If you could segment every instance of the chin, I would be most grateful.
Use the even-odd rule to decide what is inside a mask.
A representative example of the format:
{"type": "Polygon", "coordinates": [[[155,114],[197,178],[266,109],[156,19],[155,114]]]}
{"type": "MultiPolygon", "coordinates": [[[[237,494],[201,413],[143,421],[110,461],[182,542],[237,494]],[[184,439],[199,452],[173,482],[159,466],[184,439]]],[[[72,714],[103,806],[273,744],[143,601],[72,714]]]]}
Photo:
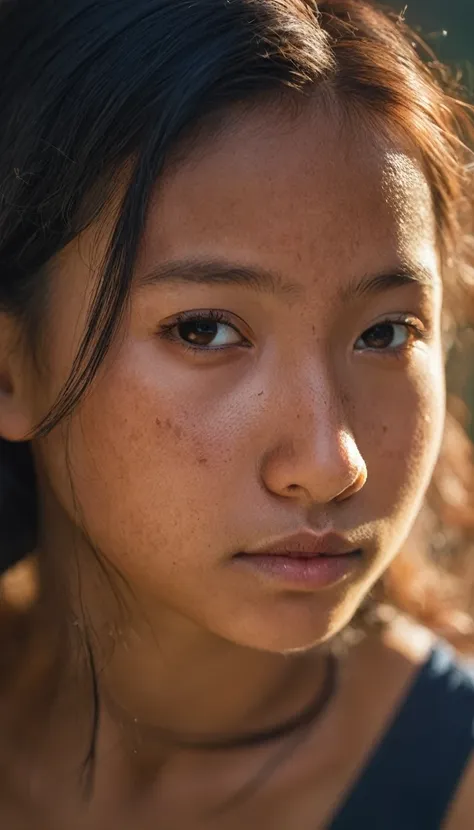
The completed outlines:
{"type": "Polygon", "coordinates": [[[315,595],[301,594],[286,597],[274,602],[274,609],[255,608],[251,616],[246,614],[244,623],[236,626],[234,620],[221,631],[221,636],[241,646],[267,652],[284,654],[310,650],[329,641],[338,635],[348,625],[358,609],[366,592],[350,590],[343,596],[315,595]]]}

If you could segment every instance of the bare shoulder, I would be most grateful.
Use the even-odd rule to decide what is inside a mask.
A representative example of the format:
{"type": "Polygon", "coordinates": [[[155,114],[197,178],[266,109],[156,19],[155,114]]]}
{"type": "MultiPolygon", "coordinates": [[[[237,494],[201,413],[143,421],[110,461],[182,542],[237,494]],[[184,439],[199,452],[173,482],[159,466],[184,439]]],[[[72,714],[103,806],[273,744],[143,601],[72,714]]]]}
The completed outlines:
{"type": "Polygon", "coordinates": [[[444,826],[443,830],[472,830],[474,822],[474,754],[469,764],[463,777],[444,826]]]}

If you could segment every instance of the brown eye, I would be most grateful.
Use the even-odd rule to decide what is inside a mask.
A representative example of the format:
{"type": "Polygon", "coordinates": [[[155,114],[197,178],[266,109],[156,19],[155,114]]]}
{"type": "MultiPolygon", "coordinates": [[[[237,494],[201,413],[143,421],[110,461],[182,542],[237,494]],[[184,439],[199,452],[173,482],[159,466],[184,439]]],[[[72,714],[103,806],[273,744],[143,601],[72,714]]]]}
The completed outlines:
{"type": "Polygon", "coordinates": [[[180,338],[181,339],[194,345],[203,347],[211,345],[218,333],[220,324],[214,321],[198,319],[180,323],[176,328],[180,338]]]}
{"type": "Polygon", "coordinates": [[[162,327],[160,333],[161,337],[188,348],[206,352],[217,351],[236,346],[246,345],[248,341],[241,334],[234,324],[230,322],[229,317],[226,313],[218,310],[210,310],[199,312],[189,312],[179,316],[175,321],[162,327]]]}
{"type": "Polygon", "coordinates": [[[356,349],[360,351],[366,350],[389,351],[394,351],[402,349],[409,344],[410,338],[414,333],[414,326],[409,323],[396,323],[387,321],[378,324],[366,330],[356,343],[356,349]]]}
{"type": "MultiPolygon", "coordinates": [[[[368,348],[382,349],[392,347],[395,336],[395,327],[393,324],[385,323],[373,327],[366,332],[362,337],[362,339],[368,348]]],[[[404,328],[402,325],[400,328],[404,328]]]]}

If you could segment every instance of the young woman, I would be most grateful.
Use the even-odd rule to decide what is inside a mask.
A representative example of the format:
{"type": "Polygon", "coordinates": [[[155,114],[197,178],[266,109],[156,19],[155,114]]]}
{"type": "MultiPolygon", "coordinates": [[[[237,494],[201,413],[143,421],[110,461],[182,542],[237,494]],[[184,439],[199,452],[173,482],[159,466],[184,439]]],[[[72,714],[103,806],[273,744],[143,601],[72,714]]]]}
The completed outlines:
{"type": "Polygon", "coordinates": [[[0,521],[2,566],[0,708],[0,827],[10,830],[238,830],[472,828],[474,687],[464,656],[473,644],[467,611],[471,582],[435,576],[434,557],[461,573],[471,529],[469,445],[446,415],[444,367],[454,330],[472,311],[470,112],[446,88],[401,19],[393,19],[358,0],[212,0],[4,0],[0,6],[0,229],[0,521]]]}

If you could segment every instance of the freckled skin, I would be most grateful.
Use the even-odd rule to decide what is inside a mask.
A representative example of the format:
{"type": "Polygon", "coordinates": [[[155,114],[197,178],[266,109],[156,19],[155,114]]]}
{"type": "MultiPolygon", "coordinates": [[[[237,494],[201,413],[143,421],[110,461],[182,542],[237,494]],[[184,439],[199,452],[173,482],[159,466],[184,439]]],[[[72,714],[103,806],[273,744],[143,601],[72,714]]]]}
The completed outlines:
{"type": "MultiPolygon", "coordinates": [[[[190,828],[274,760],[275,744],[222,753],[176,751],[172,741],[164,747],[161,729],[187,736],[236,735],[285,722],[306,706],[324,681],[326,665],[318,646],[343,628],[405,541],[417,514],[439,451],[445,408],[444,371],[440,331],[442,296],[434,220],[429,189],[414,153],[397,139],[380,139],[353,124],[341,124],[309,103],[296,117],[283,108],[236,111],[217,137],[185,151],[159,182],[149,211],[127,316],[96,378],[70,419],[33,444],[40,494],[40,542],[48,609],[43,638],[58,634],[59,694],[38,727],[40,752],[15,738],[6,749],[9,767],[21,744],[20,780],[44,781],[39,798],[58,814],[57,826],[96,828],[154,826],[158,814],[165,828],[190,828]],[[238,567],[233,555],[304,528],[339,531],[364,555],[345,580],[320,590],[294,589],[238,567]],[[223,260],[274,274],[293,287],[280,296],[241,286],[179,282],[140,286],[140,279],[170,259],[223,260]],[[82,660],[84,627],[92,643],[101,692],[94,801],[81,815],[76,762],[89,750],[91,719],[91,669],[82,660]],[[215,330],[228,346],[220,351],[191,352],[175,324],[178,313],[224,311],[230,325],[219,323],[215,330]],[[350,286],[399,267],[422,266],[432,277],[431,289],[416,284],[348,297],[350,286]],[[378,324],[402,316],[418,322],[427,337],[412,337],[404,326],[394,325],[405,347],[398,351],[368,349],[364,339],[378,324]],[[162,337],[164,328],[174,325],[172,340],[162,337]]],[[[219,828],[323,826],[404,693],[415,663],[424,658],[408,637],[400,651],[410,653],[407,667],[376,634],[349,652],[331,705],[263,791],[260,812],[252,796],[247,812],[216,820],[219,828]]],[[[23,350],[12,359],[11,391],[0,399],[0,434],[19,441],[49,409],[68,376],[82,333],[113,223],[110,216],[72,242],[52,263],[40,376],[23,350]]]]}
{"type": "MultiPolygon", "coordinates": [[[[226,640],[257,649],[281,652],[310,647],[338,631],[349,619],[408,534],[433,469],[443,424],[444,386],[439,322],[441,303],[434,223],[428,187],[415,159],[400,145],[370,142],[361,130],[338,131],[329,117],[309,108],[287,123],[281,111],[244,115],[208,147],[201,148],[164,176],[151,207],[137,269],[138,276],[174,257],[221,258],[277,272],[300,287],[302,296],[283,299],[238,286],[156,285],[136,290],[120,338],[68,427],[69,468],[82,519],[75,514],[66,464],[64,428],[37,444],[35,451],[56,508],[70,529],[83,523],[91,540],[125,576],[136,595],[226,640]],[[274,536],[295,532],[303,526],[341,531],[367,547],[363,564],[345,582],[318,592],[292,592],[233,567],[231,556],[274,536]],[[196,309],[225,309],[252,346],[197,357],[157,335],[158,326],[179,313],[196,309]],[[362,333],[386,316],[402,313],[420,318],[432,328],[428,342],[415,344],[400,357],[356,352],[353,346],[362,333]],[[346,302],[339,295],[350,283],[408,261],[419,262],[433,273],[433,290],[411,285],[346,302]]],[[[54,327],[49,344],[50,387],[32,386],[33,408],[38,414],[67,371],[80,331],[73,321],[82,319],[95,273],[88,273],[92,245],[87,232],[64,252],[54,275],[54,327]]]]}

